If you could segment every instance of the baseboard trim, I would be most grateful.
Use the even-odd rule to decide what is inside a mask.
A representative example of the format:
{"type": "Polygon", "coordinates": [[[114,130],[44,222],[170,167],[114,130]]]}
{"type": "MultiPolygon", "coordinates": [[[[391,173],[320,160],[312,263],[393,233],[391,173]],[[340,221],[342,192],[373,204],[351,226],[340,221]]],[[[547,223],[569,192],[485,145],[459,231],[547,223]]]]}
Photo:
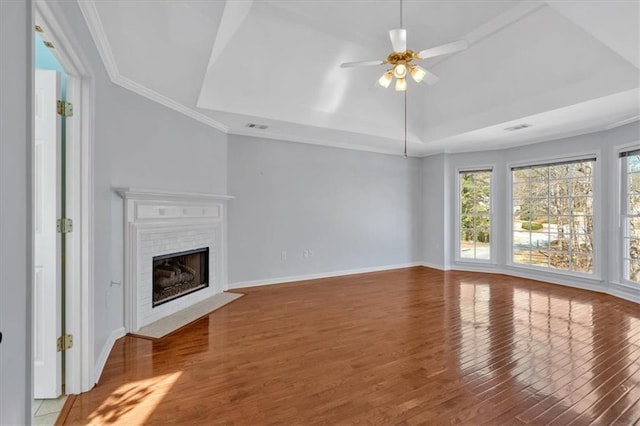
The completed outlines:
{"type": "Polygon", "coordinates": [[[418,266],[423,266],[423,262],[412,262],[408,263],[355,269],[314,274],[284,277],[262,280],[258,280],[230,283],[228,286],[230,290],[242,288],[280,284],[292,282],[335,277],[352,275],[365,273],[386,271],[391,270],[400,269],[418,266]]]}
{"type": "Polygon", "coordinates": [[[451,269],[450,266],[440,265],[442,264],[436,264],[428,262],[421,262],[420,265],[428,268],[435,269],[443,271],[447,271],[451,269]]]}
{"type": "Polygon", "coordinates": [[[97,384],[99,380],[111,351],[117,339],[125,336],[126,332],[124,327],[120,327],[112,331],[104,345],[95,363],[94,376],[94,383],[97,384]]]}

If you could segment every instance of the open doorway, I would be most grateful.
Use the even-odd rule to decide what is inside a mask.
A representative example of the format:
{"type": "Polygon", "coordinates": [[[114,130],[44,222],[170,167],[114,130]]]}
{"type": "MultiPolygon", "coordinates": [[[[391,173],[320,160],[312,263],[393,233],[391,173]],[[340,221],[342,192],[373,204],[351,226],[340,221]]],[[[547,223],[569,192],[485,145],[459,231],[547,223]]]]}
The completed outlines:
{"type": "MultiPolygon", "coordinates": [[[[34,397],[54,398],[58,395],[80,393],[91,389],[95,385],[93,337],[92,292],[93,274],[92,223],[93,211],[92,164],[92,78],[81,55],[73,49],[66,34],[62,15],[56,13],[56,5],[35,1],[35,33],[34,38],[36,54],[34,75],[36,96],[41,92],[42,100],[35,99],[35,136],[33,177],[35,244],[33,256],[36,267],[32,307],[34,329],[33,378],[34,397]],[[44,114],[49,114],[51,101],[44,99],[44,92],[55,93],[47,96],[55,98],[54,107],[55,118],[45,121],[44,114]],[[40,137],[38,120],[54,123],[57,128],[46,130],[46,136],[40,137]],[[51,282],[55,282],[53,293],[39,294],[35,286],[52,287],[51,282]],[[43,231],[43,241],[38,242],[38,231],[43,231]],[[45,351],[50,351],[54,352],[44,361],[45,351]],[[43,335],[47,337],[39,342],[34,340],[43,335]],[[40,366],[44,367],[42,376],[38,370],[40,366]],[[48,263],[44,264],[44,257],[49,257],[48,263]],[[39,89],[46,86],[56,89],[39,89]],[[57,101],[67,101],[69,105],[57,101]]],[[[47,411],[54,409],[56,404],[49,404],[47,411]]]]}

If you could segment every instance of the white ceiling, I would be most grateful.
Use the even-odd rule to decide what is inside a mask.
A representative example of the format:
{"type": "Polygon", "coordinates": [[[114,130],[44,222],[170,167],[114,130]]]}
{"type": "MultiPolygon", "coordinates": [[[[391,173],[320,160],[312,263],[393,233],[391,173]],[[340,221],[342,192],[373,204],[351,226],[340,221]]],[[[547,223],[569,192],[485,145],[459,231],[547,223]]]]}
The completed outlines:
{"type": "MultiPolygon", "coordinates": [[[[400,27],[399,0],[145,1],[84,0],[79,3],[111,78],[117,83],[227,132],[380,152],[401,153],[403,136],[403,94],[375,85],[385,66],[342,69],[341,62],[385,58],[391,50],[387,30],[400,27]],[[248,122],[269,125],[265,131],[245,127],[248,122]]],[[[405,0],[403,25],[408,31],[408,48],[419,50],[466,38],[471,48],[449,56],[424,60],[421,65],[441,77],[436,86],[410,84],[407,92],[409,155],[496,149],[600,130],[640,115],[639,65],[640,16],[639,1],[417,1],[405,0]],[[524,122],[532,126],[515,133],[503,129],[524,122]]]]}

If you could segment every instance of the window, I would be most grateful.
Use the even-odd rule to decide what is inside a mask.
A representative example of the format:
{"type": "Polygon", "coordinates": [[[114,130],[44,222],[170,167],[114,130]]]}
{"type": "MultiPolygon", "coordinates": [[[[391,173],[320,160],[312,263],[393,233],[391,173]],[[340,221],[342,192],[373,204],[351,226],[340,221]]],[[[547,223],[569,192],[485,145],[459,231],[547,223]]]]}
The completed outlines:
{"type": "Polygon", "coordinates": [[[490,196],[491,170],[479,170],[475,171],[463,171],[459,173],[460,217],[460,223],[459,258],[464,259],[490,260],[491,256],[490,243],[490,217],[491,203],[490,196]]]}
{"type": "Polygon", "coordinates": [[[512,168],[512,221],[513,225],[512,242],[512,261],[516,264],[524,264],[539,267],[593,274],[593,194],[595,158],[575,161],[533,166],[512,168]]]}
{"type": "Polygon", "coordinates": [[[622,165],[622,214],[624,223],[622,227],[623,233],[623,276],[625,280],[640,283],[640,150],[625,152],[620,154],[622,165]]]}

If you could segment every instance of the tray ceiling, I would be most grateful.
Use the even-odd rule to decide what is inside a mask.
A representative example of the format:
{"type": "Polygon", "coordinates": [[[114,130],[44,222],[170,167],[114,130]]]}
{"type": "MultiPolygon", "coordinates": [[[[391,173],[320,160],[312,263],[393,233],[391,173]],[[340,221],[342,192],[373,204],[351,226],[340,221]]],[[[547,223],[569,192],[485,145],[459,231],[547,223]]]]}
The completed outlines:
{"type": "MultiPolygon", "coordinates": [[[[384,58],[391,50],[387,30],[399,27],[399,2],[379,0],[269,1],[132,1],[84,0],[79,3],[112,81],[231,134],[243,134],[379,152],[402,153],[403,94],[375,85],[385,67],[341,69],[340,62],[384,58]],[[266,130],[246,128],[247,122],[268,125],[266,130]]],[[[640,28],[638,2],[614,1],[567,2],[563,1],[409,1],[404,1],[404,25],[408,33],[408,48],[419,50],[465,38],[471,48],[449,56],[422,61],[422,65],[441,77],[434,86],[408,84],[409,155],[494,149],[600,130],[639,116],[640,101],[638,60],[640,28]],[[503,129],[526,121],[531,127],[511,133],[503,129]]]]}

